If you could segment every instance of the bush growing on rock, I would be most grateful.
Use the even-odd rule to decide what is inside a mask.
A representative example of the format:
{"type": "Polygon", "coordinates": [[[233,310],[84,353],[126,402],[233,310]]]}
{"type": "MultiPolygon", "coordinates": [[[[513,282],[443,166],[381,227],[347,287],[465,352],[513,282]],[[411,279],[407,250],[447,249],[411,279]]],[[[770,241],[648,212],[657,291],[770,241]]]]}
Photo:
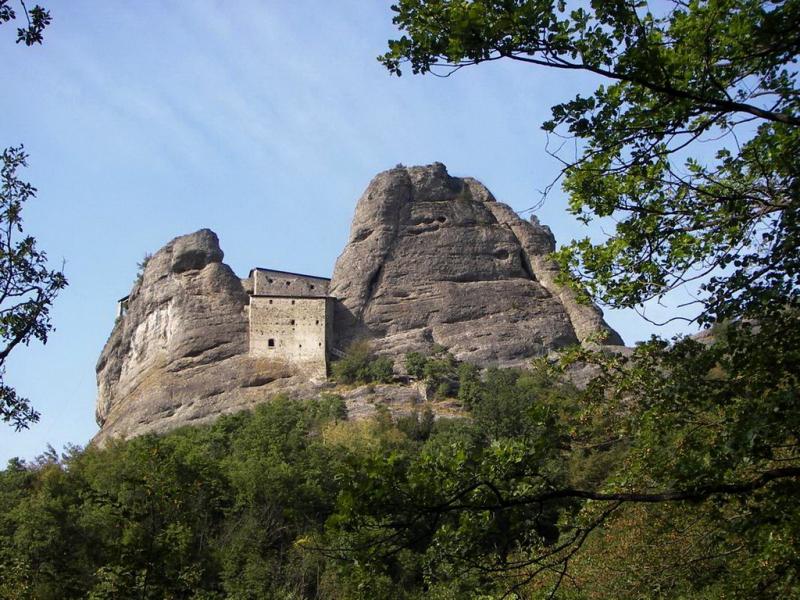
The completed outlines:
{"type": "Polygon", "coordinates": [[[427,362],[426,356],[419,352],[410,352],[405,355],[405,367],[407,372],[410,377],[420,380],[424,378],[425,367],[427,362]]]}
{"type": "Polygon", "coordinates": [[[387,357],[380,357],[376,356],[367,342],[356,342],[350,346],[345,356],[332,364],[331,369],[332,378],[337,382],[346,384],[389,383],[393,378],[393,361],[387,357]]]}
{"type": "MultiPolygon", "coordinates": [[[[460,400],[460,389],[463,369],[465,374],[470,373],[474,381],[479,381],[479,367],[460,362],[442,346],[434,345],[431,354],[427,356],[418,352],[407,353],[405,357],[405,369],[411,377],[425,382],[429,390],[433,390],[434,398],[439,399],[458,396],[460,400]]],[[[468,383],[467,384],[468,390],[473,390],[468,383]]]]}

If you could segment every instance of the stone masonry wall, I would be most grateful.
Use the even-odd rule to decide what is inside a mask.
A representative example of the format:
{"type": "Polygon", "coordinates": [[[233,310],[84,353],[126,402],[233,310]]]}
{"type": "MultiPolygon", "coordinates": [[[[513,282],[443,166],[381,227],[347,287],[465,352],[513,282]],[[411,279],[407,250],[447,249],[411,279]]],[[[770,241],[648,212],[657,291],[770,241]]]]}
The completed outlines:
{"type": "Polygon", "coordinates": [[[249,304],[250,356],[281,361],[297,365],[313,377],[325,377],[327,365],[328,333],[330,326],[331,300],[325,297],[313,298],[252,296],[249,304]]]}
{"type": "Polygon", "coordinates": [[[252,293],[257,296],[264,295],[301,296],[323,297],[328,296],[329,279],[265,269],[253,269],[252,273],[253,285],[252,293]]]}

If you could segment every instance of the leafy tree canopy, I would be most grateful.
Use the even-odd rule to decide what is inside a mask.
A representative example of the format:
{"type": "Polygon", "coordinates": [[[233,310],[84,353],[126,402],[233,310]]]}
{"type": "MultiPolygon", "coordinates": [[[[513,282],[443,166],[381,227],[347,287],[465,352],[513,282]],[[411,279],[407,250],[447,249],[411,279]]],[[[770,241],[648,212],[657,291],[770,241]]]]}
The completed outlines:
{"type": "Polygon", "coordinates": [[[62,459],[51,449],[31,464],[13,459],[0,474],[0,598],[316,598],[349,599],[572,598],[795,598],[800,568],[797,480],[781,475],[799,467],[786,440],[799,426],[790,391],[798,386],[785,376],[770,389],[778,411],[760,412],[759,397],[776,373],[797,372],[797,340],[785,340],[784,351],[794,364],[747,361],[748,385],[726,378],[735,363],[725,350],[689,341],[665,357],[656,343],[639,347],[631,381],[617,376],[624,369],[619,357],[607,357],[594,384],[584,391],[558,383],[546,362],[531,370],[488,370],[470,382],[473,409],[470,419],[433,419],[429,413],[394,420],[385,410],[374,420],[348,421],[343,398],[330,395],[307,401],[278,397],[248,413],[224,416],[212,424],[110,443],[107,448],[70,449],[62,459]],[[705,376],[709,364],[719,365],[715,380],[705,376]],[[757,422],[742,418],[757,411],[757,422]]]}
{"type": "Polygon", "coordinates": [[[46,253],[38,249],[35,238],[23,233],[22,218],[22,209],[25,202],[35,197],[36,189],[18,177],[17,170],[26,165],[27,156],[21,146],[6,149],[0,157],[0,250],[0,416],[4,422],[13,424],[17,430],[27,427],[28,423],[38,420],[38,414],[26,399],[17,395],[14,389],[3,382],[5,362],[12,351],[21,344],[25,345],[35,339],[45,343],[52,328],[49,312],[50,307],[58,292],[66,286],[67,282],[62,272],[49,268],[46,253]]]}
{"type": "Polygon", "coordinates": [[[379,59],[398,76],[406,63],[415,74],[444,69],[447,74],[468,65],[503,59],[567,71],[586,71],[606,80],[594,93],[557,104],[544,128],[550,134],[578,140],[579,157],[563,161],[563,186],[570,196],[570,209],[582,219],[613,218],[617,230],[601,245],[579,239],[559,254],[560,261],[596,299],[616,307],[635,307],[696,279],[702,281],[701,308],[694,317],[705,323],[747,313],[780,310],[787,304],[796,304],[800,269],[797,161],[800,154],[800,93],[797,86],[800,2],[747,0],[674,1],[657,4],[616,0],[569,4],[563,0],[401,0],[393,7],[395,24],[407,34],[389,42],[389,51],[379,59]]]}
{"type": "MultiPolygon", "coordinates": [[[[548,136],[571,141],[578,154],[568,159],[554,151],[564,165],[559,178],[569,197],[570,210],[581,219],[615,223],[605,241],[577,240],[557,253],[565,278],[607,306],[637,308],[693,281],[700,287],[693,319],[712,329],[706,340],[650,341],[626,356],[578,349],[558,369],[575,362],[593,365],[596,374],[572,412],[559,419],[568,466],[529,455],[515,469],[471,476],[450,488],[446,496],[418,502],[417,511],[451,519],[498,518],[528,509],[560,509],[558,542],[521,541],[514,560],[492,566],[518,585],[554,577],[550,594],[572,594],[560,585],[567,580],[575,583],[575,597],[591,596],[577,584],[586,573],[614,580],[601,597],[722,596],[743,597],[791,596],[797,593],[798,556],[789,531],[798,511],[788,508],[796,494],[800,472],[799,408],[800,273],[798,167],[800,161],[800,91],[797,86],[800,2],[739,0],[568,3],[563,0],[399,0],[393,20],[403,33],[380,59],[397,76],[407,64],[414,73],[451,74],[467,66],[504,59],[539,67],[595,74],[601,83],[594,92],[557,104],[543,127],[548,136]],[[684,569],[699,581],[708,578],[718,556],[738,563],[733,578],[745,586],[726,591],[714,584],[700,594],[663,579],[651,562],[640,578],[627,569],[614,575],[592,556],[597,537],[622,522],[635,523],[644,539],[677,540],[703,522],[688,554],[664,551],[663,571],[684,569]],[[659,534],[648,539],[647,515],[661,523],[659,534]],[[639,590],[624,584],[639,579],[639,590]]],[[[479,473],[497,458],[481,456],[457,473],[479,473]]],[[[634,532],[626,549],[614,546],[633,561],[634,532]]]]}
{"type": "MultiPolygon", "coordinates": [[[[27,26],[17,27],[17,43],[23,43],[28,46],[41,43],[43,39],[43,31],[52,21],[49,11],[37,4],[29,11],[23,0],[20,0],[19,4],[27,22],[27,26]]],[[[0,25],[13,21],[18,18],[17,14],[9,0],[0,0],[0,25]]]]}
{"type": "MultiPolygon", "coordinates": [[[[63,273],[48,267],[46,254],[37,248],[35,237],[23,233],[21,212],[24,202],[35,198],[36,188],[18,177],[17,171],[26,165],[27,155],[21,146],[6,148],[0,157],[0,262],[0,418],[19,430],[38,420],[39,416],[26,398],[18,396],[15,389],[4,382],[5,362],[12,350],[21,344],[26,345],[33,339],[46,343],[49,332],[53,329],[49,316],[49,309],[58,292],[68,284],[63,273]]],[[[42,42],[42,32],[51,22],[50,12],[38,5],[29,10],[24,2],[19,2],[28,26],[17,27],[17,43],[24,42],[28,47],[42,42]]],[[[16,20],[17,14],[7,0],[0,0],[0,25],[16,20]]]]}

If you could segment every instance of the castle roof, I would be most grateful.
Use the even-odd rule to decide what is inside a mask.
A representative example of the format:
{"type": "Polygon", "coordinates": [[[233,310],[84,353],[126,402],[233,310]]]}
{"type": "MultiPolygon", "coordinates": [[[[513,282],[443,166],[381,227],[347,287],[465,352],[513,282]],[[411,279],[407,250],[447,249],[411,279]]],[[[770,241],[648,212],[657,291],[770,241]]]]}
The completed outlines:
{"type": "Polygon", "coordinates": [[[286,275],[306,278],[319,280],[326,281],[331,281],[330,278],[299,273],[267,268],[259,267],[253,267],[249,272],[249,276],[252,276],[253,272],[256,271],[264,272],[281,274],[286,275]]]}

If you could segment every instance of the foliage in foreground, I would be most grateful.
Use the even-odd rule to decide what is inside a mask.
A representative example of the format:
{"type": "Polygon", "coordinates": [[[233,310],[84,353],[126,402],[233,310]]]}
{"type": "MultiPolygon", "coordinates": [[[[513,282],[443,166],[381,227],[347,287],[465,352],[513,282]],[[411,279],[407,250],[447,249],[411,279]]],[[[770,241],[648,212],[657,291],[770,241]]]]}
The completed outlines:
{"type": "MultiPolygon", "coordinates": [[[[39,415],[28,399],[18,395],[16,390],[4,382],[5,362],[11,352],[21,344],[26,346],[33,338],[45,344],[52,328],[49,315],[50,307],[59,291],[68,285],[63,273],[48,268],[46,254],[37,247],[35,238],[23,232],[21,212],[25,202],[36,197],[36,188],[18,177],[17,170],[27,165],[27,156],[22,145],[5,148],[0,156],[0,389],[0,419],[14,426],[17,431],[27,428],[29,424],[38,421],[39,415]]],[[[28,26],[17,27],[17,42],[30,46],[42,43],[44,29],[51,23],[50,12],[37,4],[29,10],[23,1],[9,3],[9,0],[0,0],[0,27],[24,16],[28,26]]]]}
{"type": "MultiPolygon", "coordinates": [[[[50,308],[56,296],[68,284],[62,272],[49,268],[46,253],[38,248],[35,238],[23,232],[22,210],[25,203],[36,196],[36,188],[20,179],[17,171],[27,165],[27,155],[22,146],[4,149],[0,155],[0,419],[12,425],[18,430],[27,428],[30,423],[38,421],[39,416],[27,398],[18,395],[14,388],[4,382],[6,360],[17,347],[26,345],[35,339],[45,344],[53,327],[50,320],[50,308]]],[[[2,21],[2,7],[0,3],[0,21],[2,21]]]]}
{"type": "MultiPolygon", "coordinates": [[[[523,458],[515,468],[470,475],[469,464],[457,472],[469,475],[446,497],[423,498],[409,513],[499,521],[518,511],[571,500],[576,512],[560,512],[558,543],[543,548],[524,542],[510,560],[499,554],[485,572],[505,577],[514,589],[556,590],[562,597],[798,597],[798,509],[793,506],[800,480],[800,414],[798,406],[800,359],[800,197],[798,190],[800,131],[797,28],[800,1],[715,0],[652,2],[573,2],[546,0],[398,0],[393,21],[403,33],[380,59],[396,75],[407,64],[415,74],[444,70],[448,75],[466,66],[499,60],[597,76],[601,86],[552,107],[552,119],[542,125],[551,138],[565,140],[554,152],[562,161],[561,179],[573,213],[583,221],[610,225],[604,240],[579,239],[557,253],[564,282],[585,289],[596,303],[639,310],[687,284],[696,290],[686,319],[717,330],[710,344],[684,339],[672,345],[656,339],[638,348],[630,358],[578,351],[573,358],[594,363],[599,376],[590,384],[568,426],[568,463],[580,466],[579,450],[590,465],[614,451],[615,462],[583,482],[554,480],[536,455],[523,458]]],[[[382,526],[402,530],[403,518],[376,513],[382,526]]]]}
{"type": "MultiPolygon", "coordinates": [[[[23,1],[19,1],[19,6],[27,22],[27,26],[17,27],[17,36],[16,43],[23,43],[28,46],[42,43],[44,30],[52,21],[49,11],[37,4],[29,10],[23,1]]],[[[12,4],[7,0],[0,0],[0,25],[16,20],[19,17],[12,4]]]]}
{"type": "MultiPolygon", "coordinates": [[[[639,347],[629,359],[576,350],[576,359],[597,363],[598,377],[585,392],[557,382],[558,369],[546,362],[529,371],[490,369],[476,382],[472,418],[431,422],[430,415],[393,421],[385,412],[373,421],[347,421],[341,399],[333,395],[305,402],[277,398],[250,413],[223,417],[214,424],[116,443],[106,449],[74,450],[61,459],[51,452],[32,465],[13,460],[0,475],[0,596],[6,598],[545,598],[752,598],[797,597],[800,593],[797,432],[799,427],[796,375],[776,378],[776,373],[800,373],[799,337],[784,337],[776,345],[774,330],[745,331],[733,324],[715,347],[685,340],[668,349],[656,341],[639,347]],[[731,355],[740,334],[757,343],[747,355],[731,355]],[[746,367],[748,380],[733,380],[728,374],[746,367]]],[[[790,314],[782,327],[797,326],[790,314]]]]}
{"type": "Polygon", "coordinates": [[[583,221],[597,220],[611,232],[603,240],[581,239],[559,252],[560,261],[598,301],[616,307],[635,307],[694,281],[699,285],[697,318],[702,324],[766,310],[797,301],[800,281],[800,202],[798,198],[798,150],[800,146],[800,91],[798,73],[800,3],[796,0],[699,0],[571,2],[564,0],[399,0],[392,8],[400,35],[379,60],[398,76],[406,64],[414,73],[451,72],[471,65],[501,60],[527,65],[533,78],[542,69],[581,72],[595,77],[599,84],[593,93],[577,95],[552,107],[552,118],[542,127],[554,140],[571,211],[583,221]]]}

